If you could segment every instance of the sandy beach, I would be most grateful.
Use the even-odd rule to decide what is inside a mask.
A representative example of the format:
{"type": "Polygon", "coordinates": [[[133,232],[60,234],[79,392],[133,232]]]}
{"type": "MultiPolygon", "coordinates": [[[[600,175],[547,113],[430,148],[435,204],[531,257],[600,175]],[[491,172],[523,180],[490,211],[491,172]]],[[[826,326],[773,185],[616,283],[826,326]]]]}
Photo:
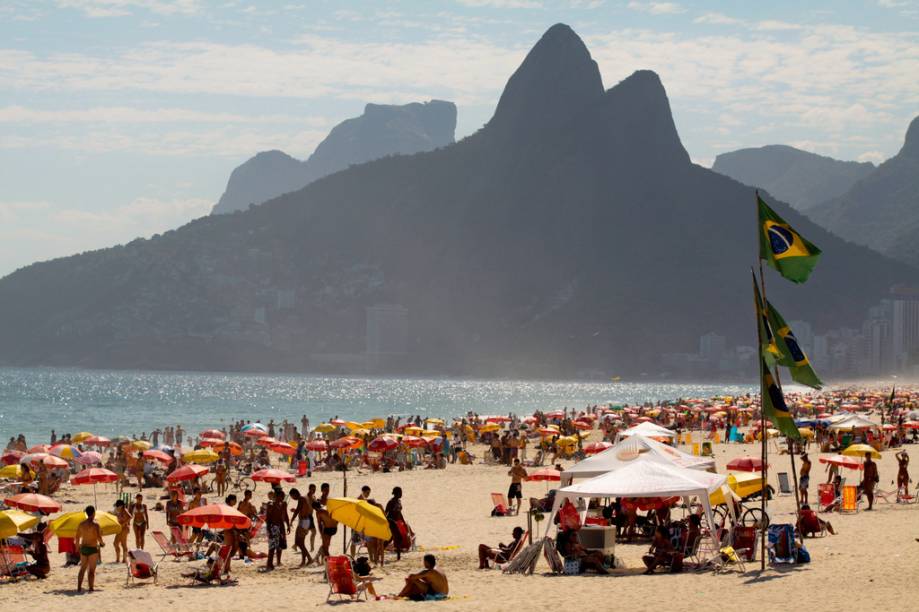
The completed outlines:
{"type": "MultiPolygon", "coordinates": [[[[749,563],[745,575],[738,571],[717,575],[707,572],[642,576],[641,558],[648,544],[617,545],[617,554],[628,567],[610,576],[553,576],[541,558],[534,576],[508,576],[496,570],[477,570],[477,544],[508,541],[514,525],[526,526],[526,517],[490,517],[490,492],[505,491],[509,480],[504,467],[456,464],[442,470],[358,474],[349,471],[348,492],[353,495],[364,483],[372,487],[374,498],[385,501],[394,485],[404,488],[405,516],[416,531],[420,551],[405,554],[399,563],[391,555],[385,567],[375,569],[378,593],[398,593],[405,575],[420,568],[423,552],[433,552],[450,580],[451,599],[423,604],[388,600],[359,604],[386,609],[417,608],[424,605],[447,609],[479,610],[564,609],[583,606],[636,610],[721,605],[751,609],[774,609],[796,605],[812,610],[837,610],[861,605],[877,610],[900,610],[912,607],[904,599],[904,580],[919,561],[918,530],[912,527],[919,515],[919,506],[878,502],[874,511],[846,515],[826,514],[840,535],[806,540],[813,561],[808,565],[759,571],[759,563],[749,563]]],[[[52,573],[46,581],[30,580],[0,585],[4,608],[81,611],[122,609],[138,602],[144,607],[207,610],[254,610],[324,605],[328,588],[320,568],[297,569],[293,551],[285,551],[284,566],[269,574],[259,569],[262,562],[247,566],[235,561],[232,568],[239,584],[228,586],[191,586],[179,573],[202,562],[176,562],[168,559],[160,564],[160,583],[125,587],[126,567],[114,563],[110,537],[97,576],[97,593],[76,595],[76,568],[62,568],[64,555],[52,554],[52,573]]],[[[713,448],[720,472],[733,457],[758,454],[758,444],[718,444],[713,448]]],[[[66,487],[55,497],[64,503],[64,511],[80,509],[92,501],[92,487],[66,487]]],[[[770,503],[773,522],[793,522],[794,496],[776,496],[770,503]]],[[[882,490],[892,490],[897,465],[892,451],[885,451],[879,463],[882,490]]],[[[330,482],[333,496],[342,495],[342,474],[318,473],[311,479],[299,479],[297,486],[304,490],[308,482],[330,482]]],[[[775,472],[790,471],[788,455],[772,456],[770,482],[776,487],[775,472]]],[[[827,478],[815,455],[810,499],[816,500],[817,484],[827,478]]],[[[110,510],[116,496],[112,487],[99,488],[99,507],[110,510]]],[[[547,489],[545,482],[524,483],[524,497],[542,495],[547,489]]],[[[164,513],[151,511],[152,529],[164,529],[164,513]]],[[[162,490],[144,490],[150,508],[162,490]]],[[[264,483],[255,494],[259,502],[267,492],[264,483]]],[[[341,534],[334,541],[333,553],[341,550],[341,534]]],[[[147,550],[158,550],[148,534],[147,550]]],[[[255,549],[264,550],[264,540],[255,549]]]]}

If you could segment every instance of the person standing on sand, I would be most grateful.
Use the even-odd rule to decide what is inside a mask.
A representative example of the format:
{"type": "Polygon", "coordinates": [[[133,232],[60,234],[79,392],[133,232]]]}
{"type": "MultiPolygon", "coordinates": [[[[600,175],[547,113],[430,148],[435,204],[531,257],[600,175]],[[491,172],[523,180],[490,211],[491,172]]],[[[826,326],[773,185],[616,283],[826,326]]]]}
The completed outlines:
{"type": "Polygon", "coordinates": [[[508,473],[512,480],[508,490],[508,503],[513,504],[516,498],[516,505],[515,514],[519,514],[521,503],[522,505],[522,480],[528,476],[526,469],[520,463],[520,459],[514,459],[512,467],[508,473]]]}
{"type": "Polygon", "coordinates": [[[84,577],[88,577],[88,585],[90,593],[94,591],[95,575],[96,566],[101,559],[101,549],[104,545],[100,526],[95,520],[95,508],[87,505],[85,512],[87,518],[78,526],[74,541],[74,545],[80,555],[80,569],[78,575],[77,593],[83,593],[82,588],[84,577]]]}
{"type": "Polygon", "coordinates": [[[863,467],[863,479],[861,485],[862,492],[868,500],[869,505],[867,509],[869,511],[873,510],[874,492],[874,488],[879,479],[879,475],[876,463],[872,460],[870,452],[866,452],[863,467]]]}
{"type": "Polygon", "coordinates": [[[290,521],[283,491],[278,488],[268,495],[270,500],[266,512],[266,526],[269,547],[267,560],[265,568],[269,571],[273,570],[275,566],[280,566],[282,553],[287,547],[286,533],[290,531],[290,521]]]}
{"type": "Polygon", "coordinates": [[[143,502],[143,496],[138,493],[135,497],[135,501],[130,508],[136,548],[143,550],[145,543],[145,533],[146,529],[149,524],[149,519],[147,507],[143,502]]]}
{"type": "Polygon", "coordinates": [[[130,525],[132,517],[125,504],[124,500],[120,499],[115,502],[116,517],[121,527],[121,531],[114,537],[114,545],[116,558],[114,563],[128,563],[127,555],[128,551],[127,544],[127,538],[131,529],[130,525]]]}
{"type": "Polygon", "coordinates": [[[296,524],[294,550],[300,549],[301,555],[301,562],[300,567],[304,567],[312,563],[312,559],[306,548],[305,543],[306,534],[312,526],[312,508],[310,502],[306,497],[301,495],[298,489],[294,488],[290,490],[290,497],[297,503],[296,507],[291,510],[291,523],[296,524]]]}
{"type": "Polygon", "coordinates": [[[910,479],[908,470],[909,456],[906,450],[900,450],[895,456],[898,462],[897,486],[898,490],[898,497],[908,497],[909,493],[908,490],[910,479]]]}
{"type": "Polygon", "coordinates": [[[802,463],[800,475],[800,498],[802,506],[809,503],[809,495],[808,491],[810,476],[811,462],[806,452],[802,452],[800,456],[802,463]]]}

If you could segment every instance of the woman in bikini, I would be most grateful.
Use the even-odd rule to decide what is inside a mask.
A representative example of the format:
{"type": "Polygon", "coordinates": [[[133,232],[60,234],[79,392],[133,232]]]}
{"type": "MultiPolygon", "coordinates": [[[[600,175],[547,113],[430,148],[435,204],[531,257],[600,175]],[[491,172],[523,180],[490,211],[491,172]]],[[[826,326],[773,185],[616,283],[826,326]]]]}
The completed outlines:
{"type": "Polygon", "coordinates": [[[145,534],[149,521],[147,507],[143,502],[143,498],[141,494],[136,494],[134,502],[129,509],[133,518],[132,523],[136,548],[143,550],[145,543],[145,534]]]}

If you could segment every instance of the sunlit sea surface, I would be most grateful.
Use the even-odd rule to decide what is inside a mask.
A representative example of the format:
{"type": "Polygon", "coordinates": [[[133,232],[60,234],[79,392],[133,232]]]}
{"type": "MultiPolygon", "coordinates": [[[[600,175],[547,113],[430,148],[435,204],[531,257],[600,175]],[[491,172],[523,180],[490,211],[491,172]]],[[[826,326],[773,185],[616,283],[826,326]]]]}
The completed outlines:
{"type": "Polygon", "coordinates": [[[686,397],[705,397],[754,391],[754,387],[745,385],[515,381],[446,379],[398,379],[327,377],[322,376],[57,369],[0,369],[0,442],[4,446],[9,437],[24,432],[29,444],[46,442],[52,428],[60,433],[86,431],[105,436],[141,434],[158,427],[179,424],[192,433],[240,419],[290,421],[298,424],[303,414],[314,424],[338,416],[347,420],[362,421],[391,414],[445,417],[460,416],[471,410],[481,414],[529,413],[536,409],[581,408],[589,404],[611,401],[629,403],[686,397]]]}

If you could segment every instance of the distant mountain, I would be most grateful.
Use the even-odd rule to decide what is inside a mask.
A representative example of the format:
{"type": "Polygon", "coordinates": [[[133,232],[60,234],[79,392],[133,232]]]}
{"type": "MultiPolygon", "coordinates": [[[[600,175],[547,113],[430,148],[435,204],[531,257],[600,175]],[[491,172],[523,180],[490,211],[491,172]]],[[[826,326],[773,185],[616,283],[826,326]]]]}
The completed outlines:
{"type": "Polygon", "coordinates": [[[919,267],[919,242],[916,238],[919,233],[919,117],[915,117],[908,128],[903,146],[897,155],[886,161],[842,195],[817,206],[808,212],[813,219],[835,233],[855,243],[868,246],[882,253],[919,267]]]}
{"type": "Polygon", "coordinates": [[[805,211],[820,203],[843,194],[855,183],[872,172],[876,167],[869,162],[842,161],[808,152],[785,145],[769,145],[763,147],[742,149],[717,156],[712,169],[747,185],[764,189],[776,198],[789,203],[799,211],[805,211]]]}
{"type": "Polygon", "coordinates": [[[445,146],[454,142],[457,111],[453,102],[434,100],[424,103],[412,103],[400,106],[367,104],[362,116],[346,120],[334,127],[309,158],[302,162],[280,151],[261,152],[238,167],[231,174],[226,190],[211,213],[219,214],[248,209],[250,204],[259,204],[282,194],[297,190],[319,178],[354,165],[395,154],[413,154],[445,146]]]}
{"type": "MultiPolygon", "coordinates": [[[[412,156],[387,157],[339,172],[239,214],[210,216],[149,240],[30,266],[0,280],[0,363],[225,370],[363,371],[486,376],[573,376],[588,369],[630,375],[657,371],[661,352],[694,350],[701,335],[715,330],[737,343],[754,344],[749,274],[756,250],[754,189],[692,163],[677,134],[666,93],[656,73],[640,70],[605,92],[598,69],[582,41],[567,25],[550,27],[509,80],[492,119],[478,132],[453,145],[412,156]]],[[[919,272],[835,237],[783,203],[769,199],[776,211],[825,252],[809,283],[796,287],[769,272],[769,297],[788,318],[810,321],[817,330],[861,323],[865,310],[897,282],[916,282],[919,272]]]]}

